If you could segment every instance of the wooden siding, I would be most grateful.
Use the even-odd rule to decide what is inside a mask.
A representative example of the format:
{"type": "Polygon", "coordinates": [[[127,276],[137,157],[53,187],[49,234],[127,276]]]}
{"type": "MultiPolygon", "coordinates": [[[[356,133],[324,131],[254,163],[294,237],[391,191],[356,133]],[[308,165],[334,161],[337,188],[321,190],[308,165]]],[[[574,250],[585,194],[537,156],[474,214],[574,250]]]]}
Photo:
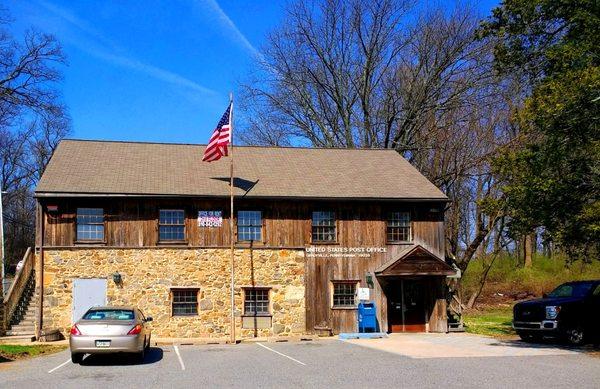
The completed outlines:
{"type": "MultiPolygon", "coordinates": [[[[361,287],[366,287],[366,274],[375,270],[390,259],[401,245],[388,245],[386,241],[386,218],[389,211],[410,211],[413,243],[420,244],[439,257],[444,258],[443,203],[331,201],[254,200],[236,199],[236,210],[261,210],[263,219],[262,242],[255,242],[253,247],[311,247],[311,219],[313,210],[332,210],[336,213],[337,241],[334,245],[342,247],[386,247],[389,252],[373,254],[368,258],[321,257],[307,255],[305,271],[306,295],[306,327],[308,332],[313,332],[315,326],[323,325],[332,329],[335,333],[356,331],[356,309],[332,309],[331,281],[340,280],[358,280],[361,287]]],[[[101,244],[110,247],[152,247],[158,245],[158,215],[160,209],[185,209],[186,243],[182,246],[199,247],[227,247],[229,243],[229,199],[215,200],[184,198],[165,199],[151,198],[67,198],[63,199],[42,199],[44,226],[44,247],[76,246],[76,207],[103,207],[105,214],[105,241],[101,244]],[[199,210],[223,210],[223,226],[218,228],[201,228],[196,224],[199,210]],[[58,205],[58,211],[55,215],[46,212],[46,205],[58,205]]],[[[387,331],[387,301],[382,286],[373,273],[373,286],[371,299],[376,301],[380,330],[387,331]]],[[[434,317],[431,324],[439,327],[434,317]]]]}
{"type": "MultiPolygon", "coordinates": [[[[197,247],[221,247],[229,245],[229,209],[228,200],[174,199],[142,199],[79,198],[55,200],[45,199],[43,205],[57,205],[58,212],[49,214],[44,206],[44,246],[76,246],[76,208],[81,207],[103,208],[105,215],[105,245],[113,247],[145,247],[158,245],[158,215],[160,209],[185,209],[185,232],[187,245],[197,247]],[[200,210],[223,210],[223,227],[202,228],[197,226],[197,215],[200,210]]],[[[263,219],[263,240],[253,244],[268,247],[303,247],[311,245],[311,218],[313,210],[335,210],[337,226],[337,246],[386,246],[386,224],[385,219],[388,209],[412,209],[413,216],[412,225],[414,241],[424,243],[438,255],[443,254],[442,212],[432,215],[426,212],[432,205],[402,204],[397,205],[357,202],[344,203],[306,202],[275,200],[270,201],[252,201],[236,200],[236,209],[241,210],[261,210],[263,219]]],[[[442,204],[433,205],[441,210],[442,204]]]]}

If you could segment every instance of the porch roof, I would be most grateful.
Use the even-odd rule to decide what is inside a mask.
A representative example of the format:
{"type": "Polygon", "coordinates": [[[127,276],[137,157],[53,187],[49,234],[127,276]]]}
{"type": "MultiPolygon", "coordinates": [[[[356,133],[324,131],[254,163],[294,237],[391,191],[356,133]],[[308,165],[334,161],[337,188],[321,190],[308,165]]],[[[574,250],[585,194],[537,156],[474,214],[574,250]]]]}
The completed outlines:
{"type": "Polygon", "coordinates": [[[455,270],[441,258],[428,250],[419,244],[415,244],[407,246],[398,252],[388,261],[375,270],[375,276],[411,276],[418,275],[441,276],[449,276],[455,274],[455,270]]]}

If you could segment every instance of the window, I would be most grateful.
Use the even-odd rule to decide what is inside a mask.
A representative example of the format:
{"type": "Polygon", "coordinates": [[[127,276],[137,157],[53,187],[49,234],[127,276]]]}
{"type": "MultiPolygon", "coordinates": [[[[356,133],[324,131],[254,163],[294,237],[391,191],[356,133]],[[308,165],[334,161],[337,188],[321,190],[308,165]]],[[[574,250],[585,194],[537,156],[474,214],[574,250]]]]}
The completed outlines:
{"type": "Polygon", "coordinates": [[[312,215],[312,238],[313,242],[336,242],[336,230],[335,213],[330,211],[315,211],[312,215]]]}
{"type": "Polygon", "coordinates": [[[238,241],[261,241],[262,219],[261,211],[238,211],[237,229],[238,237],[238,241]]]}
{"type": "Polygon", "coordinates": [[[411,227],[410,212],[390,212],[388,216],[387,225],[387,242],[409,242],[412,240],[411,235],[411,227]]]}
{"type": "Polygon", "coordinates": [[[159,215],[159,241],[182,241],[185,239],[184,212],[183,210],[160,210],[159,215]]]}
{"type": "Polygon", "coordinates": [[[112,309],[90,309],[82,318],[82,320],[118,320],[129,321],[134,320],[134,313],[132,310],[112,309]]]}
{"type": "Polygon", "coordinates": [[[104,241],[104,213],[102,208],[77,208],[77,241],[88,241],[92,240],[97,241],[104,241]]]}
{"type": "Polygon", "coordinates": [[[189,316],[198,314],[198,305],[197,303],[198,289],[172,289],[172,316],[189,316]]]}
{"type": "Polygon", "coordinates": [[[333,307],[354,307],[355,305],[356,282],[333,282],[333,307]]]}
{"type": "Polygon", "coordinates": [[[248,288],[244,290],[245,297],[244,300],[244,315],[251,316],[259,316],[270,315],[269,308],[269,288],[248,288]]]}
{"type": "Polygon", "coordinates": [[[556,298],[571,297],[586,297],[593,287],[592,283],[584,282],[574,282],[570,283],[566,283],[559,286],[547,295],[550,297],[556,298]]]}

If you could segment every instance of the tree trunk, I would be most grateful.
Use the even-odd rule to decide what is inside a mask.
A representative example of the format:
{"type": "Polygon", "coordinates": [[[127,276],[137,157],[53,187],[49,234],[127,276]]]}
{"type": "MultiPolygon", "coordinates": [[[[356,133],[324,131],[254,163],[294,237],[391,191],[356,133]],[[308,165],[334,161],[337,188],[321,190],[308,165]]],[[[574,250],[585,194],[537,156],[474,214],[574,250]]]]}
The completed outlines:
{"type": "Polygon", "coordinates": [[[524,252],[524,267],[527,268],[531,268],[532,266],[532,234],[527,234],[524,238],[523,250],[524,252]]]}

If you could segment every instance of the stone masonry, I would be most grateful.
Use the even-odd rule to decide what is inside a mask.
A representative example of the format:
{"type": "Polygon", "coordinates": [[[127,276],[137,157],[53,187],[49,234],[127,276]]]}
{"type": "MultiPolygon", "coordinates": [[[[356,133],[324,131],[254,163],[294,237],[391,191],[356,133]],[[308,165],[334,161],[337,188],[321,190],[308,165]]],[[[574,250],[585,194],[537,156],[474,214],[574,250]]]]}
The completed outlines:
{"type": "MultiPolygon", "coordinates": [[[[133,305],[138,307],[148,316],[153,316],[152,331],[154,337],[190,337],[223,338],[229,336],[230,308],[230,251],[225,249],[147,248],[134,249],[100,248],[68,248],[44,250],[44,311],[43,330],[58,328],[67,337],[71,325],[73,280],[77,278],[108,278],[107,297],[108,305],[133,305]],[[198,316],[172,316],[170,293],[171,287],[186,287],[199,288],[198,301],[198,316]],[[113,283],[112,275],[118,271],[122,277],[122,285],[113,283]]],[[[304,250],[253,249],[236,249],[235,298],[236,333],[238,339],[255,336],[255,330],[241,328],[243,305],[243,287],[255,286],[270,287],[270,310],[272,314],[272,328],[257,330],[256,336],[286,336],[305,333],[305,290],[304,277],[305,261],[304,250]]]]}

